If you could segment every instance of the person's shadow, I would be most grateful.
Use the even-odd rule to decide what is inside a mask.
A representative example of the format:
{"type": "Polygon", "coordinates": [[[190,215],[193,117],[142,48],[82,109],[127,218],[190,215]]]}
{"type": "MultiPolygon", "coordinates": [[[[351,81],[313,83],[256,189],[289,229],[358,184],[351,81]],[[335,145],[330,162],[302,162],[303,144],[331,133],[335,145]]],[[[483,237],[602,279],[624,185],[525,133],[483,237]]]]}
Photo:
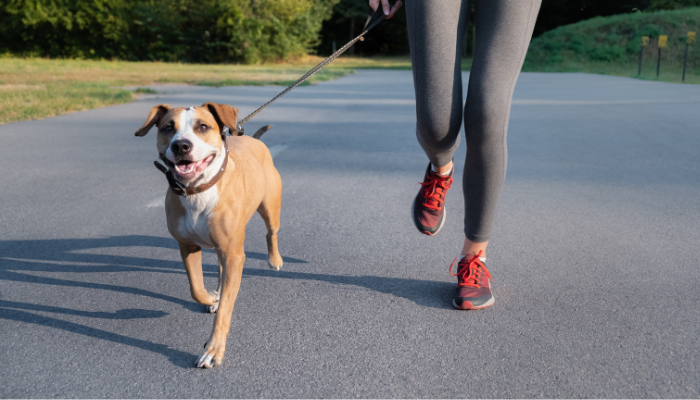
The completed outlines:
{"type": "MultiPolygon", "coordinates": [[[[101,238],[0,241],[0,280],[36,285],[52,285],[107,290],[154,298],[180,305],[191,311],[204,312],[204,307],[194,302],[154,291],[127,286],[100,283],[87,280],[74,280],[43,276],[42,272],[82,273],[117,272],[151,272],[175,274],[185,274],[181,261],[113,255],[87,253],[86,251],[104,248],[135,247],[141,246],[177,250],[177,244],[172,238],[130,235],[101,238]]],[[[125,309],[114,312],[86,311],[75,310],[53,305],[41,305],[0,299],[0,318],[45,326],[128,345],[167,356],[173,364],[185,368],[192,368],[194,355],[171,349],[166,345],[154,343],[54,318],[36,314],[30,311],[108,319],[160,318],[168,314],[162,311],[138,309],[125,309]]],[[[244,268],[243,276],[263,278],[319,281],[334,284],[355,286],[404,298],[421,306],[444,309],[448,307],[455,284],[444,282],[377,276],[350,276],[301,272],[294,272],[290,264],[304,264],[308,261],[283,256],[286,268],[278,272],[267,269],[253,268],[244,268]]],[[[203,270],[205,276],[218,277],[218,265],[204,263],[203,270]]],[[[246,259],[267,260],[267,254],[246,251],[246,259]]]]}

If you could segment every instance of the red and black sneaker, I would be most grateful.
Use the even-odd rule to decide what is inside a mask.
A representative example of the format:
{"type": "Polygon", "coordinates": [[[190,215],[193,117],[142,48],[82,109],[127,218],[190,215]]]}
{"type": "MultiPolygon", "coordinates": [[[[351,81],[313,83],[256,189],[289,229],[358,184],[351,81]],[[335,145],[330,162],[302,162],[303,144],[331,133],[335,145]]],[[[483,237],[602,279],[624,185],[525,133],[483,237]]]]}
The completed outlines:
{"type": "Polygon", "coordinates": [[[413,202],[412,211],[414,224],[421,233],[432,236],[437,234],[444,224],[446,218],[445,203],[446,194],[453,182],[452,176],[454,169],[454,165],[448,176],[443,176],[431,170],[431,164],[429,164],[425,175],[424,182],[420,183],[422,187],[413,202]]]}
{"type": "Polygon", "coordinates": [[[483,252],[481,250],[476,256],[466,256],[459,261],[458,266],[458,270],[456,274],[451,273],[452,266],[457,259],[450,266],[450,275],[458,277],[458,286],[453,301],[453,306],[457,309],[466,310],[486,308],[494,304],[495,300],[491,292],[490,283],[492,280],[490,274],[485,265],[479,258],[483,252]]]}

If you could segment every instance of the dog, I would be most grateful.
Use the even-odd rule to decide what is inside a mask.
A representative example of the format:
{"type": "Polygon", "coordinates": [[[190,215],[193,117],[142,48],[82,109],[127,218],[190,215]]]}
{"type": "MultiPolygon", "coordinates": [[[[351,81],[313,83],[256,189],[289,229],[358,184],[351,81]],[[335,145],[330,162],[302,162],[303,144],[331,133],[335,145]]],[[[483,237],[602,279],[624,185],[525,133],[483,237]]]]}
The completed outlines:
{"type": "Polygon", "coordinates": [[[227,131],[236,132],[238,110],[232,106],[205,102],[201,107],[173,108],[165,104],[155,106],[150,110],[146,123],[136,131],[135,136],[145,136],[154,125],[158,128],[157,144],[158,154],[167,167],[162,167],[171,186],[166,195],[165,206],[168,230],[177,241],[189,282],[191,296],[196,302],[208,306],[209,312],[216,314],[213,330],[195,366],[201,368],[211,368],[222,363],[234,305],[239,290],[245,258],[244,241],[246,224],[256,211],[262,216],[267,229],[268,262],[271,269],[278,270],[283,266],[283,260],[278,251],[278,232],[280,224],[282,181],[267,147],[257,138],[246,136],[227,136],[227,131]],[[206,291],[203,281],[201,247],[215,249],[219,262],[219,283],[217,291],[206,291]]]}

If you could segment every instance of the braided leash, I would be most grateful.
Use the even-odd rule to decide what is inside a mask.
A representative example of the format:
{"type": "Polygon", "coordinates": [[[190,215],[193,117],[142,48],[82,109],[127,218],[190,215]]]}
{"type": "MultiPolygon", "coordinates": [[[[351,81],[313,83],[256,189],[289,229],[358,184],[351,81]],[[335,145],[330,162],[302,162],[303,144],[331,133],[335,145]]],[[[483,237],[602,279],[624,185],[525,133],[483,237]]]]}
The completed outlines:
{"type": "Polygon", "coordinates": [[[298,86],[314,74],[328,65],[358,41],[362,39],[368,32],[380,23],[386,18],[380,5],[377,9],[368,19],[362,32],[355,38],[342,47],[330,56],[325,59],[272,99],[247,116],[238,123],[237,129],[237,133],[239,136],[244,134],[244,130],[241,126],[269,105],[298,86]]]}

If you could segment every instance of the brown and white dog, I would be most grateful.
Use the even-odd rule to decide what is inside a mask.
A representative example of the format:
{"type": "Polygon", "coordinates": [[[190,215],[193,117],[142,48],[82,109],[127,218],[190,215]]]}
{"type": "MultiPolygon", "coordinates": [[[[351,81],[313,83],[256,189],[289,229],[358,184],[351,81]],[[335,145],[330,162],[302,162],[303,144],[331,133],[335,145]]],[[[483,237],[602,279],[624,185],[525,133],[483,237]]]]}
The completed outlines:
{"type": "Polygon", "coordinates": [[[234,136],[225,138],[224,127],[228,127],[234,133],[237,126],[237,109],[227,105],[207,103],[200,107],[172,108],[167,105],[159,105],[152,108],[144,125],[136,132],[135,136],[144,136],[154,125],[158,127],[157,148],[161,159],[168,167],[169,179],[174,179],[184,189],[184,193],[176,194],[179,188],[171,186],[166,195],[165,207],[168,228],[172,236],[178,241],[183,262],[189,281],[191,294],[194,300],[209,307],[210,313],[218,310],[210,338],[206,343],[204,353],[195,361],[199,368],[210,368],[222,363],[234,305],[239,290],[245,258],[244,241],[246,224],[256,211],[261,215],[267,228],[268,261],[271,269],[278,270],[284,265],[278,250],[277,237],[280,221],[282,182],[268,149],[261,141],[247,136],[234,136]],[[215,249],[219,262],[219,287],[217,291],[206,291],[203,281],[201,247],[215,249]]]}

